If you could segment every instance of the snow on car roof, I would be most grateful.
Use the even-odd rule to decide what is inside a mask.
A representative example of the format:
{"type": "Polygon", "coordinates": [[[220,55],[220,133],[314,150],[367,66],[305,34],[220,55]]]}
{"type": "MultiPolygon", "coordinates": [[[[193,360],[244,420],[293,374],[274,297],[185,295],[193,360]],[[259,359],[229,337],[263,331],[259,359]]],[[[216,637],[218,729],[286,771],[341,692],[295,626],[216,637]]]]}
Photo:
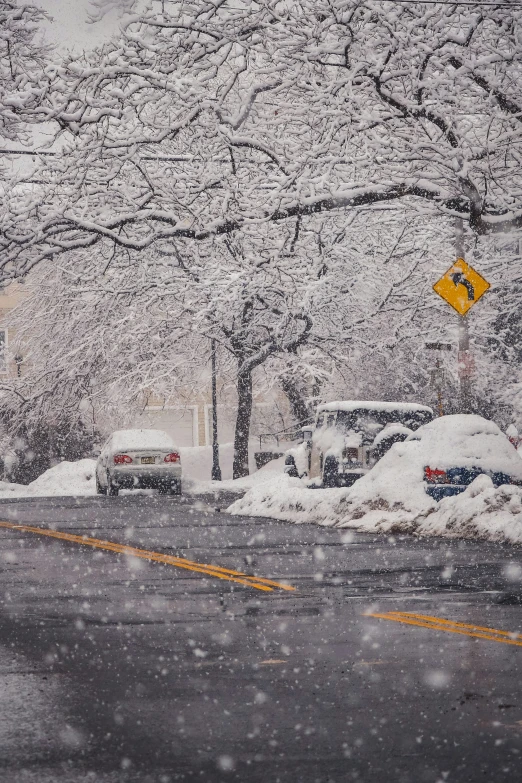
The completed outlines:
{"type": "Polygon", "coordinates": [[[522,481],[522,461],[519,455],[506,436],[495,423],[478,415],[470,414],[456,414],[438,418],[421,427],[409,437],[405,445],[420,440],[419,456],[429,467],[444,470],[454,467],[476,467],[490,471],[504,473],[522,481]]]}
{"type": "Polygon", "coordinates": [[[174,443],[171,437],[164,431],[152,429],[130,429],[115,431],[112,435],[112,448],[119,450],[161,448],[174,449],[174,443]]]}
{"type": "Polygon", "coordinates": [[[328,411],[352,411],[365,409],[391,412],[395,411],[408,412],[425,412],[433,415],[433,411],[430,407],[421,405],[416,403],[380,401],[358,401],[348,400],[346,401],[335,401],[319,405],[317,409],[317,413],[328,411]]]}

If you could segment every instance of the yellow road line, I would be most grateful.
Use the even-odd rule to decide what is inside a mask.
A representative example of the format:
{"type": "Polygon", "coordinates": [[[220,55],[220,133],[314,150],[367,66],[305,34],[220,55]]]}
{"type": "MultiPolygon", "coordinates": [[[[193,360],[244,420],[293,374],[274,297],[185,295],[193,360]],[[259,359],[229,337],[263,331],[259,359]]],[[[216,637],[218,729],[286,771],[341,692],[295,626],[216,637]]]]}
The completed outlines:
{"type": "Polygon", "coordinates": [[[84,535],[81,536],[44,528],[16,524],[0,520],[0,528],[9,529],[21,532],[27,532],[109,551],[129,555],[143,559],[173,566],[247,586],[263,591],[271,592],[275,589],[294,591],[294,587],[272,580],[244,574],[238,571],[217,566],[199,563],[180,557],[167,555],[109,541],[92,538],[84,535]]]}
{"type": "Polygon", "coordinates": [[[522,647],[522,634],[516,633],[448,620],[443,618],[408,612],[389,612],[385,613],[367,613],[365,616],[397,622],[438,631],[448,632],[522,647]]]}

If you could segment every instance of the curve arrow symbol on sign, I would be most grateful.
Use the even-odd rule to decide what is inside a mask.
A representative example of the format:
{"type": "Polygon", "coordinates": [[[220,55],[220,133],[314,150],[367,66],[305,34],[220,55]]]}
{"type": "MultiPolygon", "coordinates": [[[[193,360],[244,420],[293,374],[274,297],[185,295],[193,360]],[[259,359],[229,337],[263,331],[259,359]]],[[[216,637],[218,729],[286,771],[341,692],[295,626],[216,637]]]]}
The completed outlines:
{"type": "Polygon", "coordinates": [[[446,302],[457,311],[460,316],[464,316],[481,298],[490,287],[490,283],[481,275],[461,258],[459,258],[433,286],[433,290],[446,302]],[[463,292],[460,286],[464,287],[466,293],[463,292]]]}
{"type": "Polygon", "coordinates": [[[469,301],[474,301],[475,297],[475,291],[473,286],[470,281],[465,278],[462,272],[456,272],[450,276],[451,278],[455,285],[455,286],[462,285],[467,289],[469,301]]]}

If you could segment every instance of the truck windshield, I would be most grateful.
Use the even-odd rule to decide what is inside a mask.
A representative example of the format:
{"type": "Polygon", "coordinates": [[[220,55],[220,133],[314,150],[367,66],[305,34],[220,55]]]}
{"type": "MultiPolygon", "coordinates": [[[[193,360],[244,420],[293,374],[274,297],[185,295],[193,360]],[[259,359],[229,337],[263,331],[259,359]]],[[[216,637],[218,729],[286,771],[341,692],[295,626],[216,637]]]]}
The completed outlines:
{"type": "Polygon", "coordinates": [[[339,411],[337,415],[337,427],[347,431],[352,430],[364,433],[365,439],[372,440],[389,423],[398,423],[415,430],[420,426],[430,421],[432,417],[428,411],[416,410],[410,411],[398,408],[390,410],[366,409],[347,411],[339,411]]]}

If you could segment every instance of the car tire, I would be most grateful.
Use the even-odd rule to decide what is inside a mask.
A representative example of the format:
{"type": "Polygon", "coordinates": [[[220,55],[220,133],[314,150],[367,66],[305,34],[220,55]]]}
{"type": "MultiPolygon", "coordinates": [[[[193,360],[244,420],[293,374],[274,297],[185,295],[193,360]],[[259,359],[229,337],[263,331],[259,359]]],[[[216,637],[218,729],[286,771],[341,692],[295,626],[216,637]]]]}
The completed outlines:
{"type": "Polygon", "coordinates": [[[108,472],[107,474],[107,495],[110,496],[115,497],[113,496],[118,496],[119,492],[119,487],[113,484],[110,478],[110,474],[108,472]]]}
{"type": "Polygon", "coordinates": [[[107,493],[107,488],[102,486],[99,481],[97,472],[95,472],[96,492],[97,494],[102,495],[106,495],[107,493]]]}
{"type": "Polygon", "coordinates": [[[170,495],[173,496],[181,496],[182,492],[181,487],[181,481],[179,481],[173,483],[170,489],[170,495]]]}

